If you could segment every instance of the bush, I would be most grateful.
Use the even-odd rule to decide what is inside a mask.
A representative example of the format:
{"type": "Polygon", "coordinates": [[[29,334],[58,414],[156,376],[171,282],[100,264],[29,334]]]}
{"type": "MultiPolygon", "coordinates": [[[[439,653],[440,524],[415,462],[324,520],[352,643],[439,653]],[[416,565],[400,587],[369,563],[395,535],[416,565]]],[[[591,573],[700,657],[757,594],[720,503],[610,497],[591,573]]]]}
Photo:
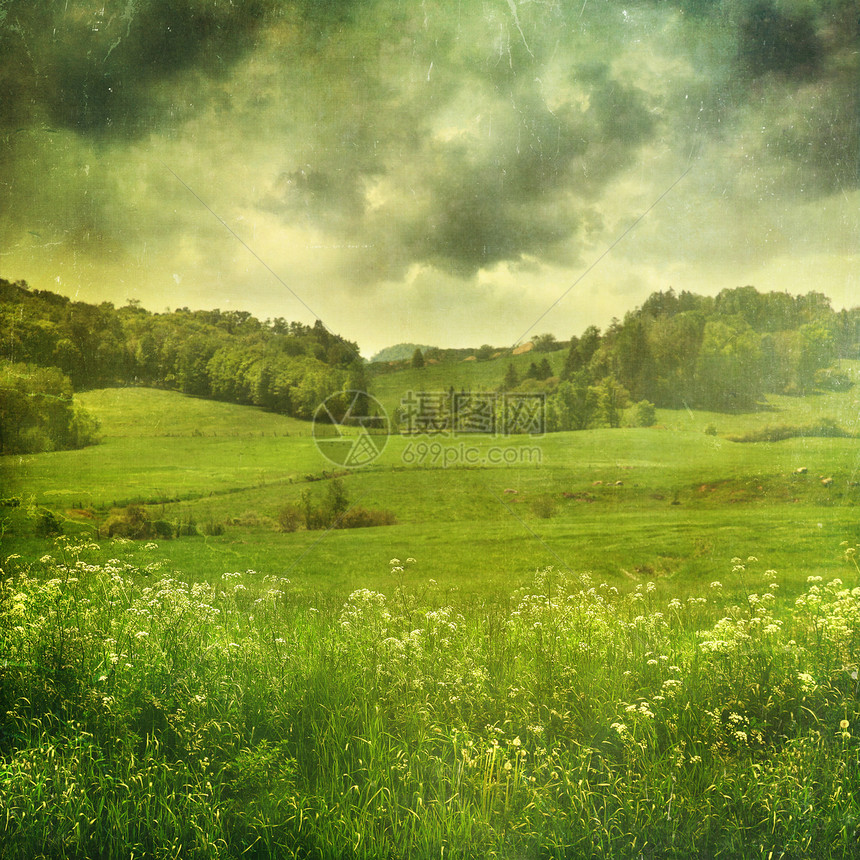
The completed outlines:
{"type": "Polygon", "coordinates": [[[710,424],[706,426],[704,431],[705,435],[712,436],[716,436],[718,431],[714,424],[710,424]]]}
{"type": "Polygon", "coordinates": [[[655,405],[647,400],[643,400],[636,404],[634,418],[635,426],[640,427],[652,427],[656,422],[657,418],[655,405]]]}
{"type": "Polygon", "coordinates": [[[334,524],[334,528],[345,529],[393,525],[397,522],[395,515],[390,511],[378,509],[367,509],[360,507],[354,507],[343,514],[334,524]]]}
{"type": "Polygon", "coordinates": [[[60,521],[54,513],[48,509],[44,508],[40,508],[35,512],[34,521],[35,533],[41,537],[48,537],[57,535],[62,533],[62,526],[60,521]]]}
{"type": "Polygon", "coordinates": [[[169,522],[165,520],[157,520],[152,523],[155,537],[163,539],[172,539],[175,533],[173,525],[169,522]]]}
{"type": "Polygon", "coordinates": [[[835,369],[832,368],[819,370],[815,373],[814,384],[816,388],[837,392],[850,390],[854,384],[853,379],[847,374],[835,369]]]}
{"type": "Polygon", "coordinates": [[[155,530],[149,516],[141,506],[132,504],[127,506],[122,512],[113,513],[104,523],[101,530],[107,537],[120,537],[135,540],[143,540],[153,538],[155,530]]]}
{"type": "Polygon", "coordinates": [[[283,507],[278,514],[278,525],[281,531],[290,533],[296,531],[303,523],[304,517],[301,509],[297,504],[292,503],[283,507]]]}
{"type": "Polygon", "coordinates": [[[196,520],[193,515],[194,514],[189,513],[179,519],[176,526],[176,532],[177,536],[198,536],[200,533],[197,527],[196,520]]]}

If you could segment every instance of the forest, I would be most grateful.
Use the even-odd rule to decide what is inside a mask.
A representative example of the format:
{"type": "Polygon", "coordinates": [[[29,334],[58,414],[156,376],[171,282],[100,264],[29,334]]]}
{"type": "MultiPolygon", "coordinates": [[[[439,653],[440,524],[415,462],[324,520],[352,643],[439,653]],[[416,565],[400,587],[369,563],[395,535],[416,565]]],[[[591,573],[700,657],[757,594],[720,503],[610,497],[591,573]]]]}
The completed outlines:
{"type": "MultiPolygon", "coordinates": [[[[834,368],[836,360],[860,357],[860,309],[833,311],[829,298],[815,291],[799,297],[779,292],[761,293],[751,286],[722,290],[716,297],[706,297],[683,291],[677,294],[672,290],[652,294],[641,307],[627,314],[623,321],[614,320],[603,334],[594,325],[570,340],[560,378],[547,377],[548,362],[533,365],[525,376],[533,381],[517,380],[508,368],[507,388],[542,387],[548,392],[548,419],[550,430],[573,430],[602,425],[616,426],[624,408],[636,403],[645,424],[653,414],[653,407],[700,409],[721,412],[736,412],[760,409],[767,394],[805,395],[817,390],[837,390],[851,385],[849,378],[834,368]]],[[[545,348],[551,336],[543,336],[535,341],[536,349],[545,348]]]]}
{"type": "Polygon", "coordinates": [[[72,391],[118,386],[139,385],[179,391],[186,394],[258,407],[297,418],[310,419],[319,403],[335,392],[365,388],[364,367],[357,345],[328,331],[319,320],[312,326],[277,318],[263,322],[243,311],[192,311],[185,307],[163,313],[150,313],[133,300],[120,309],[107,302],[97,305],[74,301],[52,292],[30,289],[26,283],[0,280],[0,374],[0,453],[24,453],[75,447],[93,441],[94,429],[72,402],[72,391]]]}

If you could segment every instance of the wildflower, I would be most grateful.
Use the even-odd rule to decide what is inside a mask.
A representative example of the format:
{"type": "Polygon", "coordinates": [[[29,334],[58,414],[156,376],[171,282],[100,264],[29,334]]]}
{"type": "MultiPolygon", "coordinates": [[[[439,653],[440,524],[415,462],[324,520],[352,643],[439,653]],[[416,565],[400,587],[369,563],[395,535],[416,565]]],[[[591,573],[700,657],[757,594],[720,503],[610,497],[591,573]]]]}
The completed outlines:
{"type": "Polygon", "coordinates": [[[721,582],[717,581],[714,581],[710,583],[710,588],[715,589],[720,589],[723,587],[721,582]]]}
{"type": "Polygon", "coordinates": [[[840,729],[844,731],[848,729],[850,724],[848,720],[844,719],[840,721],[840,729]]]}
{"type": "Polygon", "coordinates": [[[138,631],[135,635],[138,640],[145,638],[149,636],[149,632],[141,630],[142,631],[138,631]]]}
{"type": "Polygon", "coordinates": [[[407,564],[416,563],[416,559],[412,557],[408,557],[406,560],[406,562],[407,564]]]}
{"type": "Polygon", "coordinates": [[[389,562],[390,565],[398,565],[401,563],[399,559],[395,558],[392,558],[389,562]]]}

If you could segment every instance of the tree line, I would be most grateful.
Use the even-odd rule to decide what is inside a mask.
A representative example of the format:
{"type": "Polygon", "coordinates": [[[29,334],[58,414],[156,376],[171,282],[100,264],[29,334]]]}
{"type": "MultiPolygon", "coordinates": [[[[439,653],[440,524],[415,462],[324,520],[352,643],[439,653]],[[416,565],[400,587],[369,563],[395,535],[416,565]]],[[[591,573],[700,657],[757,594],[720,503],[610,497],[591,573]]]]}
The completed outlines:
{"type": "Polygon", "coordinates": [[[0,452],[74,447],[71,437],[56,434],[50,420],[27,443],[22,436],[12,444],[12,409],[7,402],[16,390],[27,389],[34,403],[53,386],[63,390],[67,408],[74,413],[70,392],[102,387],[139,384],[175,390],[186,394],[259,407],[303,419],[311,418],[318,404],[334,393],[366,388],[364,365],[356,344],[328,331],[320,321],[311,326],[279,318],[261,321],[244,311],[192,311],[185,307],[163,313],[150,313],[133,300],[120,309],[108,302],[97,305],[72,300],[49,291],[31,290],[26,283],[0,279],[0,362],[16,380],[15,386],[4,385],[0,393],[0,452]],[[37,369],[52,368],[55,375],[49,384],[37,369]]]}
{"type": "Polygon", "coordinates": [[[835,312],[827,296],[814,291],[798,297],[779,292],[761,293],[752,286],[722,290],[715,298],[671,290],[653,293],[641,307],[616,320],[603,332],[591,325],[564,345],[547,335],[536,338],[544,352],[548,344],[567,349],[559,375],[551,376],[547,359],[532,364],[522,380],[511,364],[501,386],[507,390],[545,390],[548,394],[547,419],[549,429],[568,430],[603,425],[618,426],[624,407],[637,403],[636,420],[642,423],[653,421],[653,406],[729,412],[754,409],[768,393],[799,395],[817,390],[849,387],[852,381],[833,367],[839,358],[860,359],[860,308],[835,312]]]}

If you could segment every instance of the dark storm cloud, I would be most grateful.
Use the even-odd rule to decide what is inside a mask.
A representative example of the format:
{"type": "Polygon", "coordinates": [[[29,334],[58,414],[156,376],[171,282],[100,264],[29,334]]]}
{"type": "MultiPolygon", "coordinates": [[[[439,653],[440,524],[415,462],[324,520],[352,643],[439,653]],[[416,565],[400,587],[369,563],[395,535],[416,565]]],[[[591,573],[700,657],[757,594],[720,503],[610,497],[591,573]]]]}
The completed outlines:
{"type": "Polygon", "coordinates": [[[208,74],[223,74],[235,60],[253,45],[254,36],[273,10],[271,0],[237,0],[233,3],[214,3],[201,0],[119,0],[102,4],[53,2],[49,0],[13,0],[4,7],[5,18],[0,27],[0,52],[4,59],[0,82],[0,122],[42,122],[88,134],[147,134],[166,114],[186,111],[187,105],[166,100],[161,85],[181,72],[196,68],[208,74]]]}
{"type": "Polygon", "coordinates": [[[714,0],[691,7],[689,1],[679,4],[687,18],[695,56],[702,57],[702,49],[714,44],[722,47],[723,59],[703,68],[701,77],[688,88],[697,98],[688,105],[702,104],[704,111],[695,118],[715,140],[739,133],[739,123],[755,112],[762,134],[757,164],[780,165],[785,193],[822,194],[860,186],[860,39],[858,28],[860,16],[855,0],[815,0],[803,4],[765,0],[714,0]]]}
{"type": "Polygon", "coordinates": [[[771,0],[758,0],[742,16],[739,27],[738,62],[751,76],[758,77],[769,72],[799,77],[811,77],[820,69],[824,49],[810,12],[793,13],[780,11],[771,0]]]}
{"type": "Polygon", "coordinates": [[[404,225],[403,242],[412,246],[414,257],[465,275],[503,260],[517,261],[528,255],[554,256],[580,227],[587,211],[607,182],[629,162],[638,147],[651,136],[655,123],[642,93],[613,80],[605,65],[575,70],[571,76],[588,107],[566,102],[551,110],[533,90],[516,99],[498,119],[499,131],[485,143],[474,140],[429,146],[435,157],[427,160],[439,169],[423,178],[431,189],[430,204],[413,223],[404,225]]]}
{"type": "MultiPolygon", "coordinates": [[[[185,227],[207,216],[157,161],[167,152],[178,175],[198,175],[219,212],[271,218],[277,229],[306,231],[345,282],[364,283],[401,277],[412,265],[425,264],[462,278],[499,263],[571,263],[584,244],[622,217],[608,210],[607,197],[633,164],[670,151],[680,172],[696,147],[723,161],[726,183],[739,198],[763,176],[783,201],[858,187],[858,48],[856,0],[589,0],[585,3],[457,0],[106,0],[97,4],[80,0],[0,0],[0,223],[7,245],[20,236],[59,234],[74,249],[120,249],[149,241],[168,253],[185,227]],[[147,163],[144,168],[124,165],[130,154],[147,163]],[[232,183],[230,175],[243,171],[249,181],[232,183]]],[[[661,184],[643,168],[642,183],[661,184]]]]}

